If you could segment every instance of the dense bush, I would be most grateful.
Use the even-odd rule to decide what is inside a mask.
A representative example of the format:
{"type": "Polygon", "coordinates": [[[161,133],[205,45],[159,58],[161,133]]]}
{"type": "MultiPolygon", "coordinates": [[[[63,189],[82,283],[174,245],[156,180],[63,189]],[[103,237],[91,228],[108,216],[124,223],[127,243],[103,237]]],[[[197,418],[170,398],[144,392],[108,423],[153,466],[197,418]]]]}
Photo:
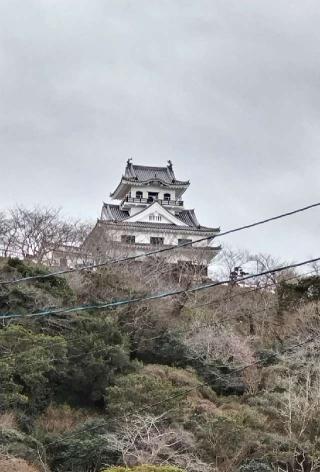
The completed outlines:
{"type": "Polygon", "coordinates": [[[176,369],[168,366],[148,365],[141,369],[139,372],[116,378],[115,384],[107,389],[106,394],[106,405],[108,413],[112,415],[127,414],[142,409],[155,415],[160,415],[167,410],[172,410],[170,415],[172,418],[177,416],[182,417],[189,403],[190,397],[199,397],[198,388],[200,382],[194,373],[181,369],[176,369]],[[152,406],[148,411],[148,405],[152,406]]]}
{"type": "Polygon", "coordinates": [[[24,434],[19,431],[15,429],[10,429],[4,428],[0,430],[0,450],[4,453],[8,454],[13,457],[18,457],[23,459],[29,462],[38,463],[40,457],[44,456],[44,449],[42,444],[37,440],[28,434],[24,434]]]}
{"type": "MultiPolygon", "coordinates": [[[[14,320],[0,327],[0,450],[11,462],[32,469],[42,462],[41,469],[53,472],[88,471],[126,472],[270,472],[280,467],[291,472],[297,472],[303,460],[305,471],[320,472],[320,431],[318,418],[320,414],[320,379],[318,343],[309,344],[283,355],[287,347],[300,343],[319,330],[318,279],[313,278],[283,289],[283,293],[265,293],[263,301],[256,295],[254,308],[267,306],[262,323],[260,318],[247,320],[251,300],[246,298],[245,307],[240,298],[234,302],[226,301],[230,290],[226,287],[223,304],[197,311],[191,307],[194,300],[181,300],[191,306],[180,309],[178,317],[175,303],[133,305],[118,311],[83,311],[76,314],[14,320]],[[277,309],[270,310],[270,301],[276,303],[282,295],[285,306],[281,318],[277,309]],[[256,327],[255,335],[247,336],[248,325],[256,327]],[[240,366],[257,362],[256,366],[242,370],[240,366]]],[[[143,289],[143,277],[135,284],[128,269],[123,276],[119,266],[116,274],[110,269],[78,277],[72,290],[65,279],[56,277],[0,288],[0,311],[23,313],[46,306],[53,307],[80,301],[84,303],[127,296],[143,289]]],[[[11,259],[0,266],[0,280],[43,273],[46,269],[11,259]]]]}
{"type": "Polygon", "coordinates": [[[0,348],[2,352],[10,352],[12,355],[0,357],[0,380],[1,384],[0,399],[0,409],[26,406],[27,410],[31,412],[41,411],[48,403],[54,392],[49,382],[51,373],[63,371],[64,357],[66,353],[66,342],[62,336],[47,336],[43,334],[37,334],[19,325],[12,325],[7,328],[0,331],[0,348]]]}
{"type": "Polygon", "coordinates": [[[114,434],[108,432],[108,428],[104,420],[100,419],[85,421],[80,427],[73,431],[56,437],[49,435],[47,439],[47,453],[50,466],[53,471],[66,472],[73,470],[80,472],[86,472],[90,470],[99,470],[109,464],[118,464],[120,461],[121,453],[117,445],[117,440],[114,434]]]}
{"type": "Polygon", "coordinates": [[[113,381],[116,375],[129,373],[136,369],[135,363],[131,362],[126,337],[120,332],[115,320],[99,312],[99,315],[79,315],[71,321],[72,333],[77,333],[76,337],[66,333],[65,338],[67,342],[68,360],[63,376],[63,383],[58,390],[59,397],[64,401],[68,400],[74,403],[82,405],[103,404],[103,397],[106,389],[113,381]]]}

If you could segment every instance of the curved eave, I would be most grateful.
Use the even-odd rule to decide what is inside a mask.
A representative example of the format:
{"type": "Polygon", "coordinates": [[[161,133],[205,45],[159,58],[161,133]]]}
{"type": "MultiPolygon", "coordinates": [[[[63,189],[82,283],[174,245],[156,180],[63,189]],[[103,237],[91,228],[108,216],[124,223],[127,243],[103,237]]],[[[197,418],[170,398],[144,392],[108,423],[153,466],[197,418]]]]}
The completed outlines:
{"type": "Polygon", "coordinates": [[[139,222],[117,221],[99,220],[98,223],[102,223],[103,225],[107,225],[113,228],[121,228],[119,227],[128,228],[151,231],[149,230],[156,230],[163,231],[167,230],[170,232],[174,231],[179,232],[185,232],[196,233],[211,236],[213,240],[215,236],[220,233],[220,228],[214,228],[200,227],[200,228],[188,226],[180,226],[172,224],[160,223],[139,222]]]}
{"type": "Polygon", "coordinates": [[[144,181],[137,180],[133,179],[129,179],[125,177],[122,177],[121,181],[115,190],[111,194],[110,192],[110,197],[114,199],[119,200],[123,199],[128,193],[131,187],[136,186],[134,187],[143,186],[147,186],[151,184],[159,184],[164,187],[173,189],[180,190],[179,195],[180,196],[186,191],[190,184],[189,180],[185,182],[180,181],[176,181],[172,183],[168,183],[162,180],[158,179],[151,179],[144,181]]]}

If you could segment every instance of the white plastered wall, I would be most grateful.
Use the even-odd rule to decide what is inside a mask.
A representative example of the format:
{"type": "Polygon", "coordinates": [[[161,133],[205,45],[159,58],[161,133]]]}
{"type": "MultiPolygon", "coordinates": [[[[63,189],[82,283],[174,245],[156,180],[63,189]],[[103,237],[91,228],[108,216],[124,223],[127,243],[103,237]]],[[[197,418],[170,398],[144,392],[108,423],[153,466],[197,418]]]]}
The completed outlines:
{"type": "Polygon", "coordinates": [[[158,198],[160,199],[164,199],[164,194],[169,192],[171,196],[171,200],[175,200],[176,198],[176,194],[174,189],[167,189],[162,187],[152,186],[145,186],[137,187],[139,186],[135,187],[131,187],[131,197],[135,197],[137,191],[141,191],[143,194],[143,198],[148,198],[148,192],[158,192],[159,194],[158,198]]]}
{"type": "MultiPolygon", "coordinates": [[[[198,234],[189,234],[185,232],[174,230],[170,231],[148,230],[149,231],[130,228],[118,227],[118,230],[112,230],[106,229],[106,234],[109,239],[116,242],[121,242],[121,235],[128,235],[135,236],[135,240],[136,244],[150,244],[150,237],[164,237],[164,245],[177,245],[179,239],[189,239],[195,241],[202,236],[198,234]]],[[[196,244],[196,247],[204,247],[208,246],[207,241],[203,241],[196,244]]]]}

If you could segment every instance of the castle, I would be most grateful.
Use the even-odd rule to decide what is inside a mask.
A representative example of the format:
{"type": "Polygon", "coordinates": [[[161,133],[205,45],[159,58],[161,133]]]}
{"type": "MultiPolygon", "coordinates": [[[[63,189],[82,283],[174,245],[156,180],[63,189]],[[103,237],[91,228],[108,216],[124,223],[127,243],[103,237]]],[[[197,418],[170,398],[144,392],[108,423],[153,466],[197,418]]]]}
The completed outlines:
{"type": "Polygon", "coordinates": [[[174,250],[161,253],[167,262],[171,264],[189,263],[202,267],[205,273],[210,262],[220,249],[212,245],[212,238],[219,233],[220,229],[201,226],[193,210],[185,209],[182,197],[191,182],[176,179],[171,160],[166,167],[159,167],[136,165],[129,159],[126,166],[125,171],[118,185],[109,196],[118,203],[103,203],[101,216],[84,244],[84,250],[92,255],[94,261],[140,254],[152,251],[158,248],[173,247],[188,242],[193,242],[201,238],[209,238],[201,242],[188,245],[174,250]]]}

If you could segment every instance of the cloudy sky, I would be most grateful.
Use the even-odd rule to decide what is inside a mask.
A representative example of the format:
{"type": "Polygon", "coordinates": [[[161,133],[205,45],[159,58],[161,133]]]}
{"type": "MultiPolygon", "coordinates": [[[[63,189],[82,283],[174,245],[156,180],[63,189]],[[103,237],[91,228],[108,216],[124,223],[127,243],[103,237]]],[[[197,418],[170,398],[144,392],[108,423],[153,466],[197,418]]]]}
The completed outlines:
{"type": "MultiPolygon", "coordinates": [[[[185,196],[187,207],[195,208],[202,224],[220,227],[224,230],[320,200],[319,184],[320,172],[320,4],[318,0],[103,0],[0,0],[0,150],[1,168],[0,207],[7,208],[19,203],[29,206],[36,204],[61,207],[66,215],[95,220],[99,214],[102,203],[117,184],[129,156],[138,164],[165,165],[169,158],[173,161],[177,178],[191,180],[191,186],[185,196]]],[[[256,252],[267,252],[286,260],[298,260],[319,255],[320,208],[280,222],[225,238],[224,242],[256,252]]]]}

